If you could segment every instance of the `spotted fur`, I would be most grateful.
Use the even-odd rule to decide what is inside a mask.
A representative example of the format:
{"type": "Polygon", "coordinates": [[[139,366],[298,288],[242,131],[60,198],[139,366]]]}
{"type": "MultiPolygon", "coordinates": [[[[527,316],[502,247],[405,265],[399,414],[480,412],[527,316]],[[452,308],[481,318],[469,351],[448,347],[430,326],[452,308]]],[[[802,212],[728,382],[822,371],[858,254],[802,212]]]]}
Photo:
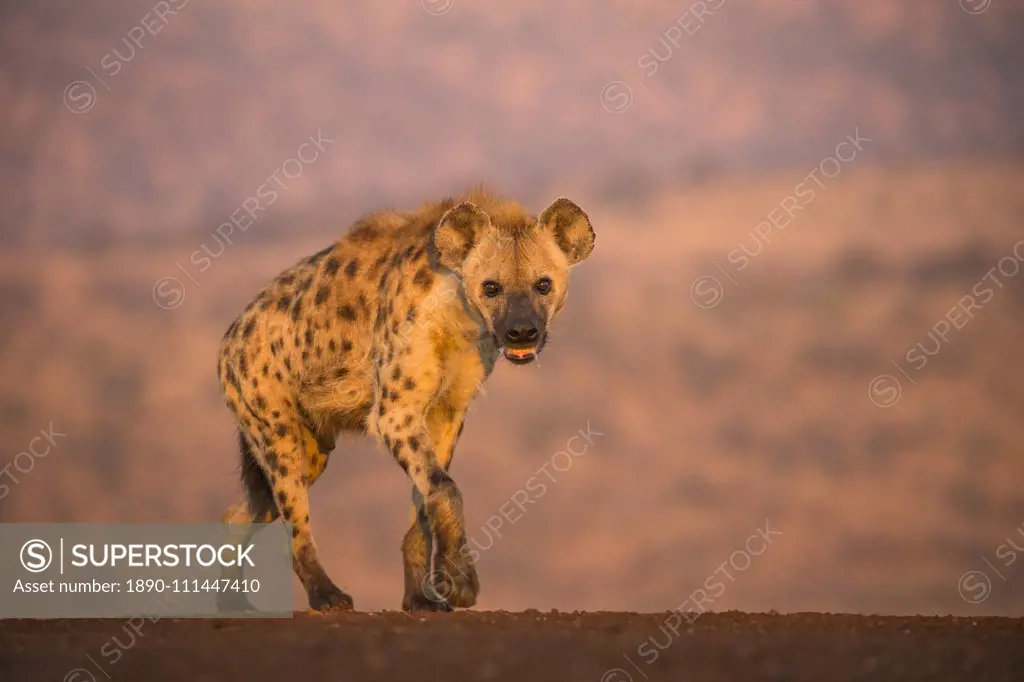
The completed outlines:
{"type": "Polygon", "coordinates": [[[414,212],[380,212],[359,220],[338,242],[289,268],[263,289],[230,327],[221,344],[218,370],[226,401],[237,419],[243,456],[244,499],[228,510],[224,520],[235,523],[283,519],[291,530],[294,567],[307,592],[313,610],[352,609],[352,599],[333,583],[320,563],[310,527],[308,489],[324,471],[341,431],[372,435],[394,458],[413,482],[413,522],[403,542],[405,585],[403,608],[440,610],[474,605],[479,588],[475,569],[467,551],[461,493],[448,471],[468,407],[503,352],[517,363],[542,351],[547,325],[564,304],[570,267],[588,257],[595,239],[587,214],[568,199],[559,199],[535,219],[517,204],[478,189],[461,198],[426,204],[414,212]],[[530,327],[533,346],[509,348],[517,330],[530,327]],[[496,282],[502,293],[492,295],[496,282]]]}

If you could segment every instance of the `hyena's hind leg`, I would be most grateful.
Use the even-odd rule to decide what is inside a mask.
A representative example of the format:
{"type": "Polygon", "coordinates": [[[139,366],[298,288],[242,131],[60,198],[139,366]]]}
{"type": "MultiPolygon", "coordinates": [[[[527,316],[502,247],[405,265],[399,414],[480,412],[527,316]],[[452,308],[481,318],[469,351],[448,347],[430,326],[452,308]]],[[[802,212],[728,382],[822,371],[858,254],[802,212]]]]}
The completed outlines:
{"type": "Polygon", "coordinates": [[[299,419],[285,416],[285,405],[277,407],[282,417],[253,426],[259,435],[250,439],[262,446],[253,452],[267,480],[277,509],[286,525],[290,528],[294,570],[305,588],[311,608],[318,611],[349,610],[353,607],[352,598],[337,587],[329,577],[319,560],[310,525],[310,512],[308,490],[314,474],[319,475],[326,463],[325,456],[317,460],[323,464],[316,470],[310,470],[310,462],[304,447],[312,440],[299,419]]]}
{"type": "MultiPolygon", "coordinates": [[[[247,524],[246,530],[231,537],[233,541],[244,545],[249,543],[258,530],[249,524],[274,522],[280,515],[271,480],[287,467],[279,467],[272,473],[270,479],[254,453],[259,452],[259,447],[241,431],[239,437],[241,453],[241,475],[244,492],[243,499],[230,507],[224,514],[223,521],[227,524],[247,524]]],[[[303,461],[298,470],[306,487],[311,486],[325,470],[333,443],[321,443],[307,429],[303,428],[303,461]]],[[[222,605],[222,610],[255,610],[241,592],[218,593],[218,604],[222,605]]],[[[222,577],[232,580],[242,580],[243,574],[241,567],[230,567],[223,570],[222,577]]],[[[297,573],[301,570],[296,566],[297,573]]]]}
{"type": "MultiPolygon", "coordinates": [[[[223,522],[229,525],[229,541],[244,546],[250,543],[257,530],[251,523],[271,523],[278,518],[279,512],[273,498],[273,494],[265,473],[253,454],[254,446],[243,432],[239,432],[239,443],[241,454],[241,477],[243,485],[243,498],[228,509],[223,516],[223,522]],[[241,531],[231,530],[231,526],[246,525],[245,529],[241,531]]],[[[216,602],[221,612],[243,612],[256,610],[242,591],[224,590],[217,593],[216,602]]],[[[243,569],[239,566],[222,567],[221,577],[232,582],[244,580],[243,569]]]]}
{"type": "Polygon", "coordinates": [[[278,518],[279,512],[274,501],[272,489],[266,475],[254,454],[255,446],[249,440],[245,434],[240,432],[239,439],[241,454],[241,475],[244,498],[228,509],[222,518],[225,523],[243,524],[254,523],[271,523],[278,518]]]}

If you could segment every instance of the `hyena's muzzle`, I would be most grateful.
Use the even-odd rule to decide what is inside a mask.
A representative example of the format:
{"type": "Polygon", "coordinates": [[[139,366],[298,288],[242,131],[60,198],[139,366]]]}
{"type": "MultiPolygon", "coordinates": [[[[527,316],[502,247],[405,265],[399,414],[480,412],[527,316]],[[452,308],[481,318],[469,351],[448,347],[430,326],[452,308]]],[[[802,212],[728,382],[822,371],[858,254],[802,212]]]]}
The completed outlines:
{"type": "Polygon", "coordinates": [[[494,323],[498,343],[502,348],[505,358],[515,364],[527,364],[533,361],[544,347],[547,335],[545,318],[533,306],[530,294],[526,293],[509,294],[504,314],[494,323]]]}

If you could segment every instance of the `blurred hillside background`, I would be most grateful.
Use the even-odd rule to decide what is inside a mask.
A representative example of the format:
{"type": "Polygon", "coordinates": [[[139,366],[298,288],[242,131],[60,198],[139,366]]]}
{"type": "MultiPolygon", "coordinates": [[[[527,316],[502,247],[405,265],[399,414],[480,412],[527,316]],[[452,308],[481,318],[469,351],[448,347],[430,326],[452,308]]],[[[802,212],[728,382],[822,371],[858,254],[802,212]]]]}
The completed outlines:
{"type": "MultiPolygon", "coordinates": [[[[598,235],[594,256],[578,269],[552,344],[535,367],[499,366],[469,419],[452,471],[465,493],[470,541],[481,549],[482,608],[663,610],[680,606],[714,574],[725,586],[710,609],[1021,615],[1024,610],[1024,548],[1024,500],[1024,367],[1019,352],[1024,327],[1024,89],[1024,4],[1016,0],[843,1],[747,0],[480,3],[458,0],[369,3],[171,0],[150,3],[0,3],[0,461],[1,521],[213,522],[238,495],[234,428],[216,385],[215,349],[224,330],[263,283],[289,264],[335,240],[358,215],[385,207],[408,208],[483,181],[538,210],[567,194],[589,211],[598,235]],[[593,442],[580,458],[556,454],[589,423],[593,442]],[[263,209],[246,229],[224,226],[258,195],[263,209]],[[59,433],[45,458],[20,454],[50,429],[59,433]],[[745,546],[767,525],[772,543],[756,557],[745,546]],[[508,504],[534,478],[530,506],[508,504]]],[[[407,523],[408,484],[393,461],[364,442],[342,442],[313,494],[313,525],[327,569],[362,609],[398,608],[402,583],[399,544],[407,523]]]]}

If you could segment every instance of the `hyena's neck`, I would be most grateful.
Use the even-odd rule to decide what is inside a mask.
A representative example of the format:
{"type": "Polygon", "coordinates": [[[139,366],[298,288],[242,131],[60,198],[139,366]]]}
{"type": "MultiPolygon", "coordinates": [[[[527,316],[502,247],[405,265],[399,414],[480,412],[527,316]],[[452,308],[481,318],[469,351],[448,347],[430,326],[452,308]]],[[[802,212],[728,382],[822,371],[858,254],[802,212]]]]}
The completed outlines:
{"type": "Polygon", "coordinates": [[[491,371],[498,357],[499,349],[493,333],[489,328],[486,321],[473,307],[466,296],[463,284],[453,273],[438,277],[434,286],[421,303],[421,308],[429,310],[437,331],[437,340],[443,344],[447,354],[469,353],[478,354],[487,374],[491,371]]]}

